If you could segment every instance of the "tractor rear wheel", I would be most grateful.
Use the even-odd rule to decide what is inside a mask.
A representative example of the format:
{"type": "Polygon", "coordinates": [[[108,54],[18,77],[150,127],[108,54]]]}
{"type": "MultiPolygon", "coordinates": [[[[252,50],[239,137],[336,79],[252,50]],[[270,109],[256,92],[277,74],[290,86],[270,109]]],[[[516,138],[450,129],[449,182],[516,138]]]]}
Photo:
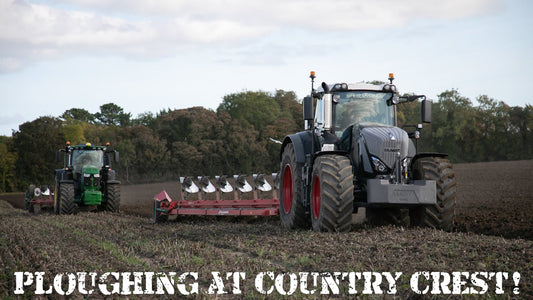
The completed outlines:
{"type": "Polygon", "coordinates": [[[314,231],[332,231],[345,232],[351,229],[354,195],[353,176],[351,163],[348,157],[337,155],[324,155],[317,158],[314,164],[312,176],[311,201],[311,217],[312,227],[314,231]]]}
{"type": "Polygon", "coordinates": [[[120,185],[116,184],[110,184],[106,185],[106,194],[105,210],[107,211],[114,212],[118,212],[120,208],[120,185]]]}
{"type": "Polygon", "coordinates": [[[411,225],[415,226],[428,227],[450,231],[453,229],[455,218],[456,194],[456,183],[455,174],[450,163],[447,159],[439,157],[425,157],[417,160],[414,165],[413,170],[414,179],[428,180],[432,180],[436,181],[436,193],[437,203],[434,205],[428,205],[413,209],[410,212],[411,225]]]}
{"type": "Polygon", "coordinates": [[[280,203],[280,214],[282,227],[287,229],[302,228],[307,229],[310,225],[309,219],[306,215],[306,210],[303,202],[302,179],[302,164],[296,163],[296,156],[293,144],[287,144],[284,149],[282,156],[281,166],[280,175],[281,173],[279,195],[280,203]]]}
{"type": "Polygon", "coordinates": [[[26,192],[25,197],[25,209],[29,211],[31,213],[33,213],[33,208],[31,202],[31,200],[34,196],[35,185],[31,184],[26,192]]]}
{"type": "Polygon", "coordinates": [[[60,214],[71,214],[75,213],[77,209],[77,205],[74,201],[74,184],[68,183],[61,183],[60,186],[60,193],[59,202],[60,210],[60,214]]]}

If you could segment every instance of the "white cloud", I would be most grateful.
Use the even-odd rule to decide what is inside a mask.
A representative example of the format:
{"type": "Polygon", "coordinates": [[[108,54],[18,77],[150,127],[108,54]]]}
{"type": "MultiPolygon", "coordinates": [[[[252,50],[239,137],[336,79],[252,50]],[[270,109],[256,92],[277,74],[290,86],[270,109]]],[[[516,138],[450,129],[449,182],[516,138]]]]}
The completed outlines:
{"type": "Polygon", "coordinates": [[[285,28],[296,28],[307,31],[358,30],[399,27],[414,19],[453,19],[489,13],[501,8],[501,0],[450,0],[446,1],[410,0],[403,1],[389,0],[362,1],[348,0],[283,0],[259,1],[243,0],[175,1],[171,0],[159,1],[131,0],[110,1],[104,0],[76,0],[41,1],[37,4],[23,0],[0,0],[0,72],[13,71],[33,61],[58,58],[73,54],[89,54],[134,55],[148,57],[174,54],[185,48],[203,45],[229,46],[277,32],[285,28]]]}

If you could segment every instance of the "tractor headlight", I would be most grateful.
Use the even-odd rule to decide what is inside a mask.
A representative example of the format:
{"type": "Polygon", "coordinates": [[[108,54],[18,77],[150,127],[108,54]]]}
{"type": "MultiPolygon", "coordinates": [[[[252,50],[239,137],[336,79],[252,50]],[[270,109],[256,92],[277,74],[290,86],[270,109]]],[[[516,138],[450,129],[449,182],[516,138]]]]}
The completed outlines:
{"type": "Polygon", "coordinates": [[[380,160],[377,158],[373,156],[371,158],[373,166],[375,171],[379,173],[387,173],[388,169],[386,165],[380,160]]]}
{"type": "Polygon", "coordinates": [[[99,186],[100,184],[100,174],[94,174],[93,181],[93,186],[99,186]]]}
{"type": "Polygon", "coordinates": [[[83,180],[85,186],[90,186],[91,182],[91,174],[83,174],[84,179],[83,180]]]}

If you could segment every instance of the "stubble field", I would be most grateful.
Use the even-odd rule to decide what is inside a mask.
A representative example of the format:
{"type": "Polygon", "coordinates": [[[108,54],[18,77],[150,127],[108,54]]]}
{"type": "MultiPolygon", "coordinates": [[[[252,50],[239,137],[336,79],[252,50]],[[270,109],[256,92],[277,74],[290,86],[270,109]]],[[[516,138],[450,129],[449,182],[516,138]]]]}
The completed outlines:
{"type": "MultiPolygon", "coordinates": [[[[44,282],[51,286],[55,274],[83,272],[94,272],[100,274],[107,272],[196,272],[200,292],[195,297],[204,298],[213,277],[212,272],[243,272],[245,277],[241,282],[239,297],[252,298],[264,297],[255,286],[256,275],[272,271],[274,275],[304,272],[376,272],[403,272],[397,282],[397,291],[388,297],[418,298],[411,287],[411,275],[424,271],[447,273],[458,272],[506,272],[508,276],[499,289],[495,278],[485,279],[487,290],[483,296],[503,298],[533,298],[533,186],[531,179],[533,172],[533,161],[514,161],[454,165],[457,178],[457,192],[456,229],[450,233],[428,229],[396,227],[392,226],[374,227],[364,224],[356,224],[351,232],[337,234],[306,231],[285,231],[280,228],[278,218],[239,219],[226,217],[184,218],[176,222],[151,224],[152,197],[164,188],[177,198],[177,183],[122,185],[121,213],[84,213],[70,216],[46,214],[32,215],[21,209],[23,202],[21,195],[0,195],[0,218],[0,297],[15,297],[15,272],[44,272],[44,282]],[[515,273],[520,273],[520,279],[512,278],[515,273]]],[[[321,295],[326,297],[384,297],[363,293],[366,287],[363,279],[355,283],[356,293],[351,295],[348,283],[341,281],[339,295],[321,295]]],[[[307,296],[298,288],[292,296],[307,298],[320,296],[321,289],[319,284],[316,292],[307,296]]],[[[467,276],[462,289],[473,287],[471,291],[484,292],[482,288],[473,283],[467,276]]],[[[33,296],[36,285],[27,285],[24,296],[33,296]]],[[[431,285],[430,281],[419,280],[420,289],[431,285]]],[[[263,283],[268,287],[276,284],[266,276],[263,283]]],[[[268,297],[281,297],[276,287],[268,297]]],[[[382,292],[387,294],[388,283],[383,279],[382,292]]],[[[231,293],[233,286],[227,285],[225,291],[231,293]]],[[[290,276],[281,276],[285,281],[290,280],[290,276]]],[[[284,291],[290,290],[287,282],[284,291]]],[[[428,293],[424,297],[435,296],[428,293]]]]}

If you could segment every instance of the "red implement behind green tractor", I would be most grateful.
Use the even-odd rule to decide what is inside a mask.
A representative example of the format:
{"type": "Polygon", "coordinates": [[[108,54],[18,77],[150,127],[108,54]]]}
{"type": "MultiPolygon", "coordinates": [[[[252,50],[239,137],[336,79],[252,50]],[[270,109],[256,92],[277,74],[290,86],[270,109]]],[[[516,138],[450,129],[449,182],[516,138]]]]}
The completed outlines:
{"type": "Polygon", "coordinates": [[[38,187],[32,184],[30,185],[25,194],[25,208],[31,213],[39,213],[43,209],[53,208],[54,200],[54,194],[51,192],[49,187],[45,185],[38,187]]]}

